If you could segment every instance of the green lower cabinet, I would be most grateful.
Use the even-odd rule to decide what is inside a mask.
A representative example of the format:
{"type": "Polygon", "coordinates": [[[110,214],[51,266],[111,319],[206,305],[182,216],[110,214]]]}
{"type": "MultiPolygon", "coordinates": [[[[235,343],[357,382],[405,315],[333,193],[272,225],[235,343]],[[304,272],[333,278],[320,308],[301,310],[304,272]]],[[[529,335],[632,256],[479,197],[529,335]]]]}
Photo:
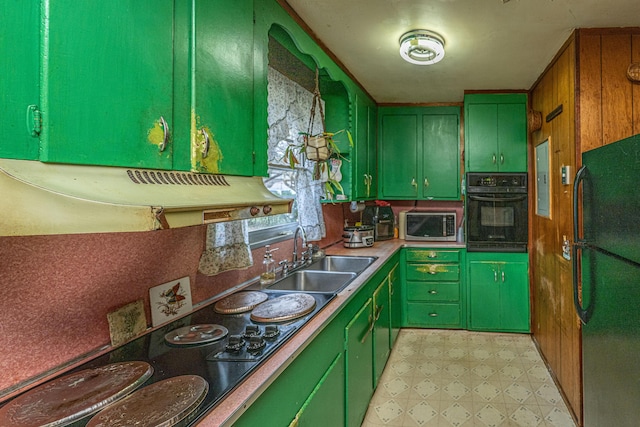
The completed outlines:
{"type": "Polygon", "coordinates": [[[374,338],[373,342],[374,350],[374,388],[377,387],[378,381],[383,371],[390,353],[391,323],[391,316],[389,278],[387,277],[374,293],[374,338]]]}
{"type": "Polygon", "coordinates": [[[242,415],[233,425],[237,427],[286,427],[297,421],[298,425],[323,427],[327,425],[343,426],[345,415],[345,373],[343,336],[345,324],[339,320],[333,320],[296,359],[242,415]],[[332,408],[326,413],[322,413],[322,408],[332,408]]]}
{"type": "Polygon", "coordinates": [[[411,327],[438,328],[461,328],[465,326],[463,286],[461,286],[463,275],[461,270],[462,250],[456,249],[417,249],[411,248],[405,250],[405,269],[403,294],[405,302],[404,326],[411,327]]]}
{"type": "Polygon", "coordinates": [[[290,424],[290,427],[316,426],[321,424],[328,426],[340,426],[344,421],[344,405],[335,406],[335,398],[344,394],[344,362],[341,354],[339,354],[325,373],[294,419],[290,424]]]}
{"type": "Polygon", "coordinates": [[[528,254],[469,253],[467,257],[469,309],[469,329],[483,331],[530,332],[530,314],[528,272],[528,254]]]}
{"type": "Polygon", "coordinates": [[[347,411],[346,423],[347,427],[355,427],[360,426],[364,418],[374,390],[373,383],[373,358],[372,343],[373,301],[370,297],[345,328],[346,368],[346,381],[347,411]]]}

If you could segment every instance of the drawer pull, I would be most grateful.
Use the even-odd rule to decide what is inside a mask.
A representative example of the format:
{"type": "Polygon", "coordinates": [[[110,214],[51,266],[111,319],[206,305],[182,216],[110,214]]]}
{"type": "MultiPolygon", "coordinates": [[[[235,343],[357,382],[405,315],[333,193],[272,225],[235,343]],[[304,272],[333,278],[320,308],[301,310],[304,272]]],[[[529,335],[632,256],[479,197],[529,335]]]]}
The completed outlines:
{"type": "Polygon", "coordinates": [[[428,292],[428,293],[434,295],[439,293],[435,290],[431,290],[429,291],[428,292]]]}
{"type": "Polygon", "coordinates": [[[437,252],[429,252],[427,256],[428,258],[433,259],[437,258],[437,252]]]}
{"type": "Polygon", "coordinates": [[[436,313],[430,313],[429,316],[432,317],[436,317],[439,315],[436,313]]]}

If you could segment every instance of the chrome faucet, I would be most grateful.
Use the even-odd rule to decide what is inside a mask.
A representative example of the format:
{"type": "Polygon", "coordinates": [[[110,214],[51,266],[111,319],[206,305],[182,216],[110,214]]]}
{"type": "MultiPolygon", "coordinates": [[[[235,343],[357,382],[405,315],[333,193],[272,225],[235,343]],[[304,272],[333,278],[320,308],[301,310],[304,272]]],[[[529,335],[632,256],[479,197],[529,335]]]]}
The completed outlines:
{"type": "Polygon", "coordinates": [[[302,226],[298,225],[294,234],[294,238],[293,257],[292,261],[295,268],[299,263],[303,263],[305,261],[304,256],[306,249],[307,245],[306,238],[306,234],[302,226]],[[298,236],[300,232],[301,234],[303,253],[302,259],[299,262],[298,257],[299,253],[298,252],[298,236]]]}

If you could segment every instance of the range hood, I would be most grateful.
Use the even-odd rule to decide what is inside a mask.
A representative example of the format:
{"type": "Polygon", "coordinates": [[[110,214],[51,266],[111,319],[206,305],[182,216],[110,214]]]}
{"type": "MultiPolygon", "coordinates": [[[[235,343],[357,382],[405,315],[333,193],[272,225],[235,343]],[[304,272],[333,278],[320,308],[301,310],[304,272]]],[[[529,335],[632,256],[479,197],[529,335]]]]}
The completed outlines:
{"type": "Polygon", "coordinates": [[[42,163],[38,161],[0,159],[0,236],[146,231],[181,227],[265,216],[290,212],[292,200],[279,198],[266,189],[261,177],[244,177],[158,170],[42,163]]]}

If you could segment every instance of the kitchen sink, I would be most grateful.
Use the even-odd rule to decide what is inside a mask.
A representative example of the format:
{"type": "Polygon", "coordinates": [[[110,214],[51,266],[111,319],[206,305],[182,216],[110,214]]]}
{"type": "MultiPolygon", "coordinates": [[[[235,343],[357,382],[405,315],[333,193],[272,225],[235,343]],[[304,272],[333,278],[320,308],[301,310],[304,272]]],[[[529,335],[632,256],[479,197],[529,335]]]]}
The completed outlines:
{"type": "Polygon", "coordinates": [[[376,257],[356,256],[345,256],[329,255],[313,263],[306,268],[306,270],[320,270],[324,271],[347,272],[360,273],[364,270],[376,260],[376,257]]]}
{"type": "Polygon", "coordinates": [[[267,288],[270,290],[282,290],[304,292],[336,293],[343,289],[350,282],[357,276],[356,272],[319,271],[305,270],[299,270],[283,278],[267,288]]]}

